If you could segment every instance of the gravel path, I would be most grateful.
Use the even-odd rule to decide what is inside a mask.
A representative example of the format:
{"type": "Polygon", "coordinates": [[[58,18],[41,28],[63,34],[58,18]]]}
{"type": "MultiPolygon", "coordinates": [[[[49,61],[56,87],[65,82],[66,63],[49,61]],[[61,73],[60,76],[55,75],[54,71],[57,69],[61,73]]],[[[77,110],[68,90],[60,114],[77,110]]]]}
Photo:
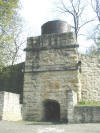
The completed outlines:
{"type": "Polygon", "coordinates": [[[26,122],[20,121],[22,122],[14,122],[0,121],[0,133],[100,133],[100,123],[90,124],[60,124],[44,123],[40,123],[26,122]]]}

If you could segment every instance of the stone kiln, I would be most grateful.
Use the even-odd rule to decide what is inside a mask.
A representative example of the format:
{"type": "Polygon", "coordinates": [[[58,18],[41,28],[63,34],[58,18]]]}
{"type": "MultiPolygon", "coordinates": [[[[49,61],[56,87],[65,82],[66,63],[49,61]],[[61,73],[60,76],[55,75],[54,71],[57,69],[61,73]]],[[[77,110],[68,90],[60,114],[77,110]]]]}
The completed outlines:
{"type": "Polygon", "coordinates": [[[80,88],[79,72],[80,64],[78,61],[78,55],[77,50],[78,46],[76,42],[74,34],[70,30],[70,26],[66,23],[63,21],[51,21],[49,22],[48,22],[42,26],[42,35],[37,37],[29,37],[27,40],[26,57],[25,68],[24,81],[24,85],[23,112],[23,116],[24,120],[34,120],[38,121],[42,120],[51,121],[59,120],[64,121],[62,120],[67,120],[67,102],[68,98],[66,94],[68,90],[72,90],[76,92],[78,95],[78,99],[80,99],[81,95],[80,96],[81,91],[80,88]]]}

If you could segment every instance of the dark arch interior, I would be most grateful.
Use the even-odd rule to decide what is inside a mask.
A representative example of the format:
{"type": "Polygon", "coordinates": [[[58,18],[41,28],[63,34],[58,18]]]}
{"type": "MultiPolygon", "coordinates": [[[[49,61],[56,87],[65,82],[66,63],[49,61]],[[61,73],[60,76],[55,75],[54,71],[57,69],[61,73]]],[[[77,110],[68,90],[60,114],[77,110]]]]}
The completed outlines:
{"type": "Polygon", "coordinates": [[[47,121],[59,121],[60,119],[60,107],[59,103],[53,100],[46,100],[44,103],[44,120],[47,121]]]}

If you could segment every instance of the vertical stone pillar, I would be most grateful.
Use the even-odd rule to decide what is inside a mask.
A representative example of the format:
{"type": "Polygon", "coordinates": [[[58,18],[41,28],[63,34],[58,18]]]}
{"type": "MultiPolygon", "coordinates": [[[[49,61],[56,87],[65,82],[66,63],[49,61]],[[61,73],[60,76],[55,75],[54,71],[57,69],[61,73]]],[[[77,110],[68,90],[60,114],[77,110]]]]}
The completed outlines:
{"type": "Polygon", "coordinates": [[[66,92],[67,98],[67,117],[68,123],[74,123],[74,107],[77,103],[77,93],[75,91],[71,90],[67,90],[66,92]]]}

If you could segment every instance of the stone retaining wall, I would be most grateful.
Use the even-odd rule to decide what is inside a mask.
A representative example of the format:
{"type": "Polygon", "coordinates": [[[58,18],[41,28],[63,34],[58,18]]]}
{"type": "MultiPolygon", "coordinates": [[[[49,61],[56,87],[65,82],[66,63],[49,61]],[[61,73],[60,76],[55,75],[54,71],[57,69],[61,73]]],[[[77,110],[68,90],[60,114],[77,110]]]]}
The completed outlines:
{"type": "Polygon", "coordinates": [[[92,122],[96,123],[94,122],[100,122],[100,106],[75,106],[74,109],[74,123],[94,123],[92,122]]]}
{"type": "Polygon", "coordinates": [[[22,105],[20,103],[20,99],[19,94],[17,94],[6,92],[0,92],[0,116],[2,120],[15,121],[22,120],[22,113],[21,115],[22,111],[21,112],[22,109],[22,105]]]}
{"type": "Polygon", "coordinates": [[[100,58],[99,56],[95,56],[91,55],[92,56],[85,55],[81,55],[80,54],[79,59],[81,62],[81,71],[80,78],[81,86],[81,90],[82,100],[93,101],[100,101],[100,58]]]}
{"type": "Polygon", "coordinates": [[[2,120],[3,111],[4,101],[4,92],[0,92],[0,120],[2,120]]]}
{"type": "Polygon", "coordinates": [[[77,106],[77,93],[73,91],[69,90],[66,92],[67,98],[67,117],[68,123],[91,123],[100,122],[100,106],[77,106]]]}

